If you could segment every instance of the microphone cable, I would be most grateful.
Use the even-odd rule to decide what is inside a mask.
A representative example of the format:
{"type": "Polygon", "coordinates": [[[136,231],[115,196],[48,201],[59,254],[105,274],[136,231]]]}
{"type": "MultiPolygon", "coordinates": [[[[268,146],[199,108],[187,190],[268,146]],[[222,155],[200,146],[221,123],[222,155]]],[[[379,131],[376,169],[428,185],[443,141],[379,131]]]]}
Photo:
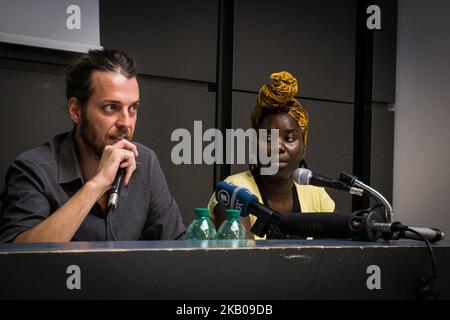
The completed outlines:
{"type": "Polygon", "coordinates": [[[114,208],[110,208],[107,213],[107,223],[106,236],[108,232],[109,229],[111,235],[111,239],[112,241],[116,241],[116,237],[114,232],[111,219],[114,208]]]}
{"type": "MultiPolygon", "coordinates": [[[[424,235],[410,227],[403,224],[399,222],[395,222],[391,224],[391,233],[400,232],[398,233],[403,233],[407,231],[412,233],[418,236],[421,240],[425,242],[427,246],[427,250],[431,261],[432,271],[432,278],[422,278],[416,290],[416,298],[419,300],[424,300],[428,298],[433,297],[437,300],[439,300],[439,296],[442,294],[443,288],[443,281],[437,277],[435,256],[430,242],[424,235]]],[[[380,203],[374,206],[367,210],[361,210],[362,213],[367,213],[384,206],[384,205],[380,203]]]]}
{"type": "Polygon", "coordinates": [[[427,245],[429,254],[431,259],[432,268],[432,272],[433,278],[423,278],[420,283],[417,289],[416,294],[418,300],[424,300],[429,297],[433,297],[438,301],[443,288],[443,284],[442,280],[437,277],[435,259],[433,250],[431,245],[428,239],[420,233],[415,230],[408,227],[404,230],[415,234],[421,238],[427,245]]]}
{"type": "Polygon", "coordinates": [[[427,238],[419,232],[407,226],[400,223],[395,223],[392,225],[394,228],[393,232],[403,232],[408,231],[416,235],[420,238],[426,243],[428,252],[431,260],[432,272],[432,278],[422,278],[416,290],[416,298],[419,300],[424,300],[430,297],[434,297],[437,301],[443,290],[443,284],[442,280],[437,277],[435,257],[431,244],[427,238]]]}

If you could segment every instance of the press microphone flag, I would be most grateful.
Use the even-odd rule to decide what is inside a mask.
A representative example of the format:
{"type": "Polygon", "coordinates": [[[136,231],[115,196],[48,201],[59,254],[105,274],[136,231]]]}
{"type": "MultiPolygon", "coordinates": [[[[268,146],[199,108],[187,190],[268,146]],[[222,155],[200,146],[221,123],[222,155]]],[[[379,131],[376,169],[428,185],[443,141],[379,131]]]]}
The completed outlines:
{"type": "Polygon", "coordinates": [[[280,218],[281,214],[270,208],[260,203],[258,198],[248,190],[244,188],[235,186],[235,185],[223,181],[218,183],[215,193],[217,202],[229,209],[239,210],[242,217],[247,217],[251,213],[258,218],[250,230],[256,235],[260,237],[265,236],[268,230],[268,224],[275,223],[280,218]]]}
{"type": "Polygon", "coordinates": [[[250,203],[259,201],[257,197],[245,188],[239,187],[221,180],[217,185],[215,195],[217,201],[225,207],[229,209],[239,210],[241,212],[241,216],[245,217],[249,215],[248,208],[250,203]]]}

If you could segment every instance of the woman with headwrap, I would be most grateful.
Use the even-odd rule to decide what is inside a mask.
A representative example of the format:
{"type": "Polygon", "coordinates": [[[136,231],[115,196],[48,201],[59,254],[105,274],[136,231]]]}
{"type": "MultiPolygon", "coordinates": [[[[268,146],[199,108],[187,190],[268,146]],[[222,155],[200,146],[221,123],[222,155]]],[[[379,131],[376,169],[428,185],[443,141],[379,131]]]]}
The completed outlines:
{"type": "MultiPolygon", "coordinates": [[[[260,175],[260,165],[251,165],[249,171],[229,176],[225,181],[247,189],[259,198],[259,202],[281,213],[322,212],[333,212],[335,207],[334,202],[323,188],[299,185],[293,181],[293,172],[300,166],[305,164],[304,157],[307,140],[309,117],[305,108],[294,98],[298,90],[297,80],[288,72],[283,71],[271,75],[272,83],[265,85],[261,88],[257,97],[257,102],[251,116],[252,128],[257,129],[279,129],[278,150],[279,154],[278,171],[275,175],[260,175]]],[[[218,204],[213,193],[208,206],[213,214],[212,219],[218,227],[223,221],[225,208],[218,204]]],[[[259,238],[250,233],[250,228],[256,220],[256,216],[250,215],[240,220],[247,230],[247,238],[259,238]]],[[[268,233],[268,238],[289,238],[281,233],[276,227],[272,226],[268,233]]]]}

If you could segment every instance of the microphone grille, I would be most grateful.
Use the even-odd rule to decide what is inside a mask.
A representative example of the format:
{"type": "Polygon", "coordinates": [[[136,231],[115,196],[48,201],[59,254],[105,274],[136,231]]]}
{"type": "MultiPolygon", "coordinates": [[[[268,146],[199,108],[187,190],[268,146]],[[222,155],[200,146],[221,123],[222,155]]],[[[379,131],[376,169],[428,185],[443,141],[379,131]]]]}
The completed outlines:
{"type": "Polygon", "coordinates": [[[295,182],[301,185],[309,185],[311,184],[310,181],[312,174],[313,173],[309,170],[305,168],[299,168],[295,170],[293,174],[293,178],[295,182]]]}

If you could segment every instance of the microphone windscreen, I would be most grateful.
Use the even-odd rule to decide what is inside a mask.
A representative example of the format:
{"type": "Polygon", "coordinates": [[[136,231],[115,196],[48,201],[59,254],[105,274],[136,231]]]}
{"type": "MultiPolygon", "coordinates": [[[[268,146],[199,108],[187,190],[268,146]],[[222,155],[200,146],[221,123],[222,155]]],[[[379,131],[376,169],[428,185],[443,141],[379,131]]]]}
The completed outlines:
{"type": "Polygon", "coordinates": [[[240,215],[244,217],[249,214],[248,209],[248,205],[252,202],[258,202],[259,200],[255,195],[245,188],[236,186],[226,182],[222,181],[217,184],[215,193],[216,199],[220,204],[229,209],[233,209],[241,211],[240,215]]]}
{"type": "Polygon", "coordinates": [[[350,239],[350,226],[349,226],[351,215],[342,213],[295,213],[291,214],[284,214],[280,216],[279,224],[281,233],[303,237],[325,238],[346,239],[350,239]]]}
{"type": "Polygon", "coordinates": [[[299,168],[295,170],[293,174],[293,178],[295,182],[301,185],[308,185],[312,184],[310,182],[312,174],[312,173],[309,169],[303,168],[299,168]]]}

